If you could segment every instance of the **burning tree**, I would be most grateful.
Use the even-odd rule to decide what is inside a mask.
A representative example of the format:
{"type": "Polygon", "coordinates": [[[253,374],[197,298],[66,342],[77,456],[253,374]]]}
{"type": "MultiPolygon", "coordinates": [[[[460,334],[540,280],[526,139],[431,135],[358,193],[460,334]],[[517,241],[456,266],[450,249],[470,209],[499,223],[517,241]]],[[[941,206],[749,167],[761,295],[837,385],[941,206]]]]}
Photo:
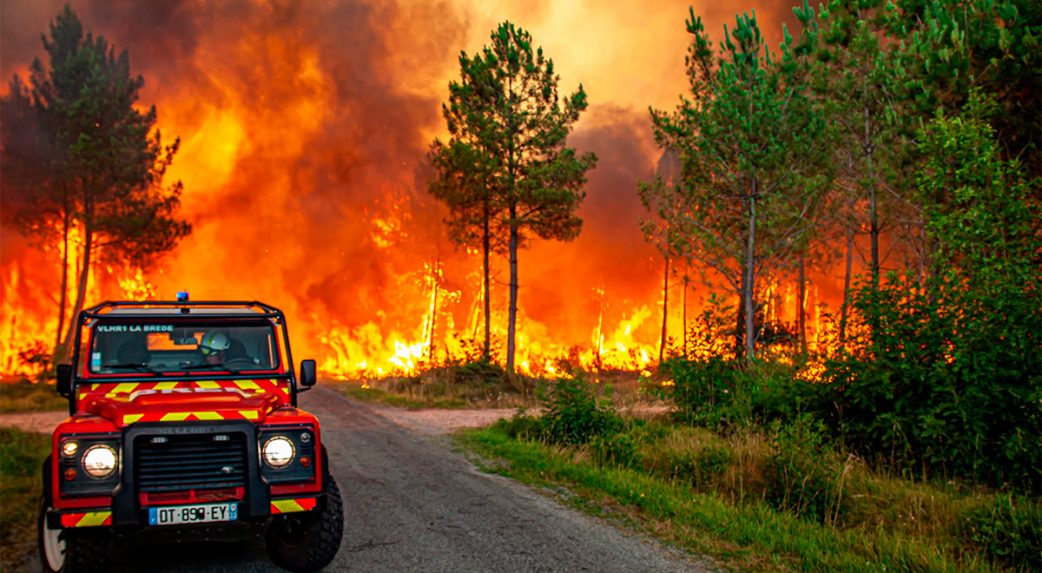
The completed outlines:
{"type": "Polygon", "coordinates": [[[507,342],[506,371],[513,373],[518,291],[518,253],[529,233],[544,239],[572,240],[580,233],[582,221],[574,213],[584,197],[585,173],[597,162],[593,153],[579,155],[564,142],[588,101],[583,87],[560,101],[552,60],[545,59],[541,47],[533,51],[531,34],[505,21],[491,35],[492,44],[473,56],[460,54],[460,82],[451,81],[449,101],[443,108],[451,137],[447,143],[435,140],[430,154],[438,173],[430,191],[451,208],[450,224],[455,241],[466,244],[480,239],[485,259],[485,353],[488,357],[488,251],[505,243],[510,265],[510,294],[507,342]]]}
{"type": "Polygon", "coordinates": [[[773,268],[802,247],[810,221],[823,187],[820,146],[824,132],[824,119],[807,95],[797,46],[787,34],[780,59],[773,57],[763,41],[755,16],[740,15],[735,29],[726,33],[719,62],[714,62],[713,51],[701,21],[692,11],[686,26],[692,37],[687,63],[692,99],[684,99],[676,112],[651,111],[657,142],[677,150],[683,165],[683,179],[670,188],[684,196],[675,203],[689,206],[673,224],[679,225],[677,250],[712,267],[731,285],[741,300],[737,332],[747,358],[755,357],[755,328],[757,280],[765,270],[773,268]]]}
{"type": "Polygon", "coordinates": [[[154,106],[144,113],[135,108],[143,82],[142,76],[131,76],[128,51],[117,54],[104,37],[85,33],[77,15],[67,6],[50,26],[50,37],[42,38],[48,61],[47,66],[38,58],[32,62],[29,87],[16,76],[11,83],[11,92],[4,102],[5,119],[10,116],[19,120],[4,129],[5,194],[14,192],[14,217],[23,229],[45,241],[57,237],[62,243],[62,276],[59,297],[59,322],[55,361],[67,358],[75,324],[70,320],[64,329],[70,261],[77,260],[77,276],[71,316],[76,316],[83,306],[92,267],[101,260],[128,262],[143,267],[190,232],[190,226],[174,216],[180,204],[181,182],[164,189],[160,183],[178,148],[179,139],[164,147],[159,131],[154,129],[157,114],[154,106]],[[79,239],[70,246],[70,234],[75,231],[79,239]],[[79,251],[74,260],[69,255],[73,247],[79,251]]]}

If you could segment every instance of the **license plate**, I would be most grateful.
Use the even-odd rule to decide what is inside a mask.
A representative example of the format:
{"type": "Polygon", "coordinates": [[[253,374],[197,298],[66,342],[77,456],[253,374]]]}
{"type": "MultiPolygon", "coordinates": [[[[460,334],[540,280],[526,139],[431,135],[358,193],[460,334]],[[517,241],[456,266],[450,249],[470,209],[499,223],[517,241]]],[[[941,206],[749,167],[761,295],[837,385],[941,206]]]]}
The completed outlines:
{"type": "Polygon", "coordinates": [[[237,521],[237,503],[216,503],[212,504],[203,504],[149,508],[149,525],[155,526],[233,521],[237,521]]]}

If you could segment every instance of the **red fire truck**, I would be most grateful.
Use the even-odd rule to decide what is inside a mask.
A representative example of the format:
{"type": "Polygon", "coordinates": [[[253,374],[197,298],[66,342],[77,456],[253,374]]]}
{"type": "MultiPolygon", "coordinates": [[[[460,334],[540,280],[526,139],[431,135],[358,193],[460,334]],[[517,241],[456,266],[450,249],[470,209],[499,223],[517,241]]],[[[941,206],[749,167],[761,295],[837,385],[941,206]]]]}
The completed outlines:
{"type": "Polygon", "coordinates": [[[315,361],[302,360],[298,377],[294,371],[285,315],[277,308],[258,302],[192,301],[182,293],[173,302],[106,302],[80,313],[72,364],[58,366],[57,392],[68,398],[70,417],[54,428],[51,453],[43,468],[43,492],[38,526],[40,555],[45,571],[102,571],[109,549],[131,541],[237,540],[263,535],[272,561],[291,571],[316,571],[331,562],[339,548],[343,526],[341,497],[331,472],[317,417],[297,407],[297,395],[316,384],[315,361]]]}

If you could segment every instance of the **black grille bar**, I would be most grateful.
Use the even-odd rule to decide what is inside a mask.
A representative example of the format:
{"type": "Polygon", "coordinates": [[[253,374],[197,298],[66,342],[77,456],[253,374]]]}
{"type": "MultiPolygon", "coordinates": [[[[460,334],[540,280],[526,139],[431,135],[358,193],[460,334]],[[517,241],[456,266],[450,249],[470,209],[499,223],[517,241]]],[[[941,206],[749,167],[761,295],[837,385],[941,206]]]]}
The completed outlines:
{"type": "Polygon", "coordinates": [[[160,437],[152,435],[138,435],[134,442],[134,469],[135,481],[139,492],[161,492],[182,491],[190,489],[240,487],[245,485],[247,478],[246,434],[237,432],[220,434],[227,439],[215,440],[216,434],[167,435],[160,437]]]}

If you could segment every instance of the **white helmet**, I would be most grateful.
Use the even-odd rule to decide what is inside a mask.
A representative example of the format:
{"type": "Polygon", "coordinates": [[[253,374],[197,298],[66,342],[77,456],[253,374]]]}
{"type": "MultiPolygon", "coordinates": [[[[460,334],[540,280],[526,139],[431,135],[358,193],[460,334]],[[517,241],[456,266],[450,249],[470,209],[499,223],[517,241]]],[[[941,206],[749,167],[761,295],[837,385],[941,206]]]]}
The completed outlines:
{"type": "Polygon", "coordinates": [[[204,335],[199,344],[198,348],[204,355],[208,355],[229,349],[230,343],[230,339],[228,335],[222,331],[217,330],[208,332],[204,335]]]}

